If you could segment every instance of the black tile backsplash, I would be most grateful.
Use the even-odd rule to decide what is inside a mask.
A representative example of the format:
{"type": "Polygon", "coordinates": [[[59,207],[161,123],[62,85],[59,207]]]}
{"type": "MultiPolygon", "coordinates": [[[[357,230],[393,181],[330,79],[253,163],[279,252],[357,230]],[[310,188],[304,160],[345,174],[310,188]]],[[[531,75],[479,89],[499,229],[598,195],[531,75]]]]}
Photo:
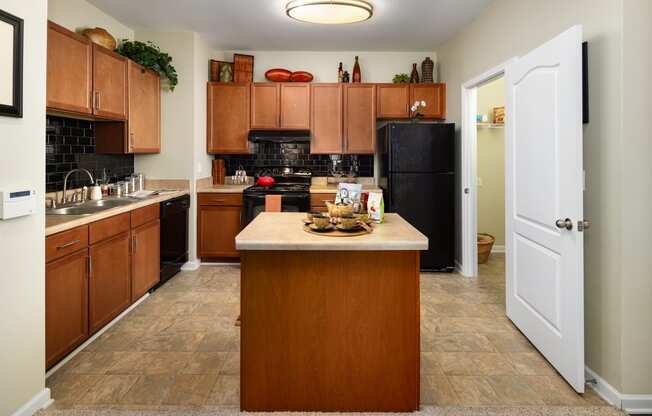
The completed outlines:
{"type": "MultiPolygon", "coordinates": [[[[90,171],[94,177],[101,176],[104,169],[111,182],[124,178],[134,172],[134,155],[107,155],[95,153],[95,122],[52,116],[47,116],[46,135],[46,191],[51,192],[63,190],[63,180],[66,173],[74,168],[84,168],[90,171]]],[[[89,181],[86,175],[77,173],[70,176],[68,187],[70,189],[88,185],[89,181]]]]}
{"type": "Polygon", "coordinates": [[[373,177],[373,155],[344,155],[340,156],[320,155],[310,155],[310,143],[281,143],[261,142],[252,144],[253,148],[252,154],[246,155],[216,155],[217,159],[224,159],[225,163],[226,174],[230,176],[241,166],[246,170],[248,175],[254,175],[257,168],[266,167],[287,166],[307,168],[311,170],[314,176],[328,176],[333,165],[332,157],[341,159],[339,170],[347,173],[352,165],[357,159],[358,167],[358,177],[373,177]]]}

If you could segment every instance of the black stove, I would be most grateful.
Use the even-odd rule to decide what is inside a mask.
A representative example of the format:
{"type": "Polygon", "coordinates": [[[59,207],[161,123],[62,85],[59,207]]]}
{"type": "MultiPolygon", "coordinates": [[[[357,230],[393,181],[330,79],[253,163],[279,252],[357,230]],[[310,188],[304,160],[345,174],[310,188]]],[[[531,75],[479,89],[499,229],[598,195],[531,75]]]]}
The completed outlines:
{"type": "Polygon", "coordinates": [[[264,167],[257,170],[254,174],[256,180],[262,176],[269,176],[273,177],[275,181],[274,185],[268,186],[254,185],[245,189],[243,193],[244,213],[244,225],[246,225],[254,219],[259,213],[264,211],[265,207],[265,195],[282,195],[281,204],[283,212],[307,212],[310,207],[310,187],[312,175],[311,171],[304,168],[280,167],[264,167]]]}

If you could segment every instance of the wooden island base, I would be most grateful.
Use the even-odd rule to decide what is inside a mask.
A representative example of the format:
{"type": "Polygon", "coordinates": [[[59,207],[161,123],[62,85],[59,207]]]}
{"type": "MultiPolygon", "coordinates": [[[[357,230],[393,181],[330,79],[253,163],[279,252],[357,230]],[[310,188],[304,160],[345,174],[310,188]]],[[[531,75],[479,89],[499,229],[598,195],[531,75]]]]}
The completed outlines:
{"type": "Polygon", "coordinates": [[[418,410],[419,400],[420,345],[419,336],[419,251],[258,251],[241,251],[241,411],[323,411],[407,412],[418,410]]]}

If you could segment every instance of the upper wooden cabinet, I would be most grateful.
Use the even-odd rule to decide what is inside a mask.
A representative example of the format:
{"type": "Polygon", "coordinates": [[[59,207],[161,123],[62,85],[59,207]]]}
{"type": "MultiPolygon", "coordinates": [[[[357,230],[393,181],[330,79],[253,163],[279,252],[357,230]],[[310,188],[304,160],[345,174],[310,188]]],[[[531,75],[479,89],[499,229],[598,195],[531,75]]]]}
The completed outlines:
{"type": "Polygon", "coordinates": [[[282,83],[280,86],[280,128],[285,129],[310,130],[310,83],[282,83]]]}
{"type": "Polygon", "coordinates": [[[127,65],[128,59],[96,44],[92,44],[88,39],[52,22],[48,22],[47,97],[46,107],[49,112],[75,113],[85,115],[91,115],[98,118],[114,120],[127,120],[128,76],[127,65]]]}
{"type": "Polygon", "coordinates": [[[125,57],[96,44],[93,44],[93,100],[94,114],[99,117],[111,119],[126,120],[127,116],[128,100],[128,59],[125,57]]]}
{"type": "Polygon", "coordinates": [[[146,69],[132,61],[128,61],[128,69],[128,126],[127,153],[155,153],[160,152],[160,75],[154,71],[146,69]]]}
{"type": "Polygon", "coordinates": [[[426,107],[421,107],[418,111],[428,119],[444,119],[446,115],[445,107],[446,93],[445,84],[378,84],[377,111],[377,117],[381,119],[403,119],[411,117],[411,105],[417,100],[426,102],[426,107]]]}
{"type": "Polygon", "coordinates": [[[421,107],[419,110],[424,116],[424,118],[441,119],[446,119],[446,85],[442,83],[438,83],[436,84],[413,84],[410,88],[410,102],[413,103],[416,101],[426,101],[426,108],[421,107]]]}
{"type": "Polygon", "coordinates": [[[343,130],[344,142],[343,154],[372,154],[375,152],[376,132],[376,86],[373,84],[349,84],[344,87],[344,126],[343,130]]]}
{"type": "Polygon", "coordinates": [[[47,101],[46,105],[49,110],[90,114],[94,113],[91,99],[92,93],[92,44],[87,38],[70,31],[52,22],[48,22],[47,71],[47,101]]]}
{"type": "Polygon", "coordinates": [[[408,118],[410,110],[410,84],[377,84],[377,117],[385,119],[396,118],[408,118]]]}
{"type": "Polygon", "coordinates": [[[251,91],[250,84],[244,83],[218,83],[210,82],[207,86],[207,153],[234,154],[244,154],[249,152],[248,135],[250,124],[250,95],[251,91]]]}
{"type": "Polygon", "coordinates": [[[253,83],[251,86],[251,129],[275,129],[280,127],[280,85],[276,83],[253,83]]]}
{"type": "Polygon", "coordinates": [[[337,83],[332,84],[313,84],[311,87],[311,127],[312,137],[310,147],[311,154],[335,154],[342,153],[343,149],[343,84],[337,83]]]}
{"type": "Polygon", "coordinates": [[[273,129],[306,130],[310,129],[310,83],[253,83],[251,89],[251,129],[273,129]]]}

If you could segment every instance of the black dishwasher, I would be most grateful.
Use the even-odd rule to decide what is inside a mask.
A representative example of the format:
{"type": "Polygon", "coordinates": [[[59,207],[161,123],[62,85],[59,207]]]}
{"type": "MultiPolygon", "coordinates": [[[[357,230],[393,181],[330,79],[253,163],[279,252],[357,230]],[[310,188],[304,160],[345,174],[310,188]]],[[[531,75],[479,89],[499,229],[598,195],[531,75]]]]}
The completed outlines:
{"type": "Polygon", "coordinates": [[[190,204],[190,199],[189,194],[160,203],[160,221],[161,225],[160,246],[161,263],[160,268],[160,282],[155,286],[154,290],[162,285],[180,271],[181,267],[188,261],[188,216],[190,204]]]}

